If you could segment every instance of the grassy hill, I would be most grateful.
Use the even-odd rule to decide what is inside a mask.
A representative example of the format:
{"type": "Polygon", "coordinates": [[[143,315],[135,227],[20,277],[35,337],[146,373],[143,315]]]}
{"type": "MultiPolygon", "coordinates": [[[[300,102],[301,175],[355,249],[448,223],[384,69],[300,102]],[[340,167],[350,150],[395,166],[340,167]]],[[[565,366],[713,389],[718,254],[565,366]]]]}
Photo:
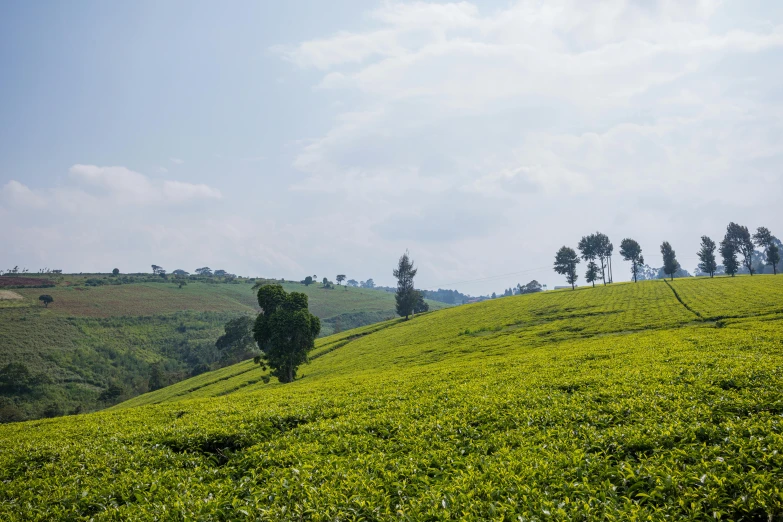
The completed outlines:
{"type": "MultiPolygon", "coordinates": [[[[214,345],[226,321],[241,314],[254,314],[258,311],[252,285],[245,281],[230,284],[191,281],[180,289],[177,284],[149,277],[124,277],[125,285],[118,277],[66,275],[19,278],[20,282],[37,286],[55,284],[48,287],[11,287],[16,278],[4,277],[0,298],[0,370],[9,364],[24,365],[31,384],[25,389],[0,389],[0,421],[51,416],[98,409],[149,390],[153,373],[157,373],[159,384],[176,382],[222,363],[214,345]],[[119,397],[100,397],[113,384],[121,390],[119,397]],[[55,302],[44,308],[37,298],[43,294],[51,295],[55,302]]],[[[284,283],[286,290],[305,292],[309,297],[312,311],[322,319],[324,334],[385,320],[394,316],[394,296],[385,292],[355,288],[324,289],[319,285],[304,286],[297,283],[284,283]]],[[[444,304],[429,302],[433,309],[442,308],[444,304]]]]}
{"type": "Polygon", "coordinates": [[[247,362],[201,375],[94,414],[0,426],[0,516],[7,520],[64,518],[106,520],[135,519],[317,519],[665,520],[776,520],[783,517],[783,294],[783,277],[758,276],[647,282],[511,297],[424,314],[409,321],[394,320],[319,339],[312,363],[302,368],[302,378],[291,384],[265,383],[263,371],[247,362]]]}

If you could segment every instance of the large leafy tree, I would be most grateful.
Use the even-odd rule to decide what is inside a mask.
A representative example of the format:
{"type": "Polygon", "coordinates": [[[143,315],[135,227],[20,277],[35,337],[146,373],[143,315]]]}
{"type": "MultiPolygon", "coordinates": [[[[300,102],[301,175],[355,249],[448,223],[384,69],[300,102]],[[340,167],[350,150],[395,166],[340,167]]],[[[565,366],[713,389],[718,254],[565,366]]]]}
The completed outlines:
{"type": "Polygon", "coordinates": [[[336,277],[337,284],[341,286],[342,280],[343,282],[346,278],[347,277],[343,274],[338,274],[336,277]]]}
{"type": "Polygon", "coordinates": [[[308,353],[314,346],[314,342],[321,329],[320,320],[308,311],[308,298],[306,294],[297,292],[286,293],[280,284],[270,284],[259,288],[257,296],[261,311],[256,320],[253,331],[254,339],[263,352],[259,359],[272,369],[272,375],[277,377],[281,383],[290,383],[295,379],[298,367],[308,361],[308,353]]]}
{"type": "Polygon", "coordinates": [[[578,277],[576,270],[576,265],[580,262],[579,258],[574,250],[564,245],[556,254],[554,266],[555,272],[566,277],[567,282],[574,288],[578,277]]]}
{"type": "Polygon", "coordinates": [[[701,241],[701,247],[697,254],[700,260],[698,267],[702,272],[707,273],[713,278],[717,269],[717,265],[715,253],[716,249],[716,244],[712,239],[707,236],[702,236],[701,241]]]}
{"type": "Polygon", "coordinates": [[[754,272],[752,262],[753,258],[754,246],[751,235],[747,227],[731,222],[728,226],[724,241],[732,245],[735,252],[742,256],[742,263],[748,270],[752,276],[754,272]]]}
{"type": "Polygon", "coordinates": [[[642,253],[642,249],[638,242],[630,238],[626,238],[621,241],[620,253],[624,260],[632,262],[632,273],[634,282],[637,282],[639,273],[644,263],[644,259],[642,253]]]}
{"type": "Polygon", "coordinates": [[[777,271],[777,265],[780,261],[780,253],[776,239],[766,227],[759,227],[753,236],[753,240],[757,246],[765,249],[766,263],[772,265],[773,269],[773,274],[776,275],[777,271]]]}
{"type": "Polygon", "coordinates": [[[669,275],[673,281],[673,279],[676,272],[680,269],[680,265],[676,258],[676,253],[668,241],[664,241],[660,248],[663,259],[664,266],[663,267],[664,273],[669,275]]]}
{"type": "Polygon", "coordinates": [[[399,316],[404,316],[407,320],[409,315],[413,314],[418,300],[418,294],[414,287],[414,278],[417,272],[407,250],[399,259],[397,268],[393,270],[393,274],[397,279],[397,290],[395,295],[396,305],[396,311],[399,316]]]}

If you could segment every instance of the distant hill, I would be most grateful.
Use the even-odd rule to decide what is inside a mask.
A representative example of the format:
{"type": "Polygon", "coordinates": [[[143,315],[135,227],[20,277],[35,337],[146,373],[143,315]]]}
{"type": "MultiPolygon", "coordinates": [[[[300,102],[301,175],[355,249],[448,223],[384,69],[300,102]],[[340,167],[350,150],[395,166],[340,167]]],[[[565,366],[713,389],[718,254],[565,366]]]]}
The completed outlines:
{"type": "MultiPolygon", "coordinates": [[[[0,277],[0,370],[11,364],[7,371],[27,373],[29,384],[22,390],[0,384],[0,421],[59,415],[98,409],[158,387],[167,385],[221,365],[220,354],[214,345],[226,321],[243,314],[258,313],[252,280],[211,278],[189,281],[181,288],[176,280],[150,276],[48,275],[44,276],[0,277]],[[50,295],[54,301],[47,308],[37,299],[42,294],[50,295]]],[[[380,291],[339,286],[328,290],[318,283],[308,286],[288,281],[283,284],[287,291],[299,291],[308,294],[311,310],[323,320],[322,335],[394,318],[394,296],[380,291]]],[[[432,310],[444,307],[442,303],[430,302],[432,310]]]]}
{"type": "Polygon", "coordinates": [[[398,520],[779,520],[783,510],[780,486],[783,481],[783,276],[766,276],[645,281],[507,297],[380,323],[321,338],[295,383],[281,385],[251,361],[208,372],[93,414],[0,426],[0,520],[39,519],[398,520]]]}

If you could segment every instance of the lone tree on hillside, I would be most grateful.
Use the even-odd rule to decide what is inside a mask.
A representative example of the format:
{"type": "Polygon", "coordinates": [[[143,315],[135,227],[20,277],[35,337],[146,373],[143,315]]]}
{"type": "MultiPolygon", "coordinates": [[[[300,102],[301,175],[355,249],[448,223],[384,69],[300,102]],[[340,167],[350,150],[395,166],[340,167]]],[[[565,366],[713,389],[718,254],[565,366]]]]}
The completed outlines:
{"type": "Polygon", "coordinates": [[[773,269],[773,274],[776,275],[777,271],[777,265],[780,261],[780,254],[779,249],[776,244],[776,239],[766,227],[759,227],[753,237],[755,244],[765,249],[766,263],[772,265],[773,269]]]}
{"type": "Polygon", "coordinates": [[[203,267],[195,269],[195,273],[201,276],[211,276],[212,272],[211,268],[207,267],[203,267]]]}
{"type": "Polygon", "coordinates": [[[312,276],[306,276],[304,280],[301,283],[305,285],[306,286],[310,286],[308,285],[313,284],[314,280],[312,276]]]}
{"type": "Polygon", "coordinates": [[[664,267],[663,268],[664,273],[669,275],[672,281],[675,273],[680,269],[680,265],[676,258],[675,252],[668,241],[664,241],[660,248],[663,258],[664,267]]]}
{"type": "Polygon", "coordinates": [[[347,285],[353,287],[358,287],[359,285],[358,281],[355,280],[355,279],[351,279],[347,281],[347,285]]]}
{"type": "Polygon", "coordinates": [[[733,277],[735,276],[739,269],[739,263],[737,259],[737,251],[732,241],[726,236],[720,244],[720,252],[723,262],[725,273],[733,277]]]}
{"type": "Polygon", "coordinates": [[[118,268],[114,268],[112,271],[112,275],[116,276],[119,275],[120,272],[118,268]]]}
{"type": "Polygon", "coordinates": [[[556,257],[554,267],[555,272],[561,275],[565,275],[568,283],[572,286],[572,290],[575,289],[575,283],[578,278],[576,271],[576,265],[580,262],[579,258],[574,250],[564,245],[556,254],[556,257]]]}
{"type": "Polygon", "coordinates": [[[752,277],[754,270],[752,263],[752,258],[754,250],[754,245],[751,236],[747,227],[732,222],[728,225],[726,235],[724,240],[731,243],[736,253],[741,255],[743,259],[742,263],[748,270],[752,277]]]}
{"type": "Polygon", "coordinates": [[[272,370],[271,374],[277,377],[281,383],[290,383],[295,379],[298,367],[308,361],[308,353],[314,346],[314,341],[321,329],[320,319],[309,312],[307,294],[296,292],[286,293],[282,286],[278,284],[259,287],[257,296],[259,305],[262,310],[256,320],[253,331],[253,337],[263,353],[258,357],[258,362],[269,366],[272,370]]]}
{"type": "Polygon", "coordinates": [[[637,241],[629,238],[624,238],[621,243],[620,253],[624,260],[632,262],[632,273],[634,282],[637,282],[637,278],[642,266],[644,264],[644,260],[641,247],[637,241]]]}
{"type": "Polygon", "coordinates": [[[52,297],[52,296],[44,294],[45,295],[40,295],[38,299],[44,304],[44,306],[48,308],[48,304],[52,303],[54,301],[52,297]]]}
{"type": "Polygon", "coordinates": [[[697,254],[700,261],[697,267],[703,272],[709,274],[712,279],[717,269],[717,264],[715,255],[716,245],[714,241],[707,236],[701,236],[701,247],[697,254]]]}
{"type": "Polygon", "coordinates": [[[338,274],[336,277],[337,284],[341,286],[342,280],[343,282],[346,278],[346,276],[342,274],[338,274]]]}
{"type": "Polygon", "coordinates": [[[397,268],[393,270],[393,274],[398,280],[395,298],[396,302],[396,311],[399,316],[404,316],[406,320],[413,314],[418,298],[418,294],[414,287],[414,278],[417,272],[412,260],[411,261],[407,250],[399,259],[397,268]]]}

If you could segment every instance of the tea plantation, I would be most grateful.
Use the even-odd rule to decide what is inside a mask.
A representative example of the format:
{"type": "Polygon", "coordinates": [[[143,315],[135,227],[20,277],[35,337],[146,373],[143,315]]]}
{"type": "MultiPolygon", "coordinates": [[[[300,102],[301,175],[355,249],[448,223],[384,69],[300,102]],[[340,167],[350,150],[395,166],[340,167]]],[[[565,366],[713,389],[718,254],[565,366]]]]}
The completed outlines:
{"type": "MultiPolygon", "coordinates": [[[[142,275],[132,276],[80,275],[67,274],[19,278],[3,276],[0,280],[6,285],[0,296],[0,374],[10,363],[30,374],[25,389],[4,387],[0,376],[0,422],[93,411],[215,367],[225,365],[214,345],[227,321],[240,315],[254,315],[258,311],[251,280],[224,282],[217,278],[192,281],[180,288],[177,281],[142,275]],[[41,294],[51,295],[54,301],[46,308],[37,300],[41,294]],[[15,282],[47,284],[44,288],[11,286],[15,282]],[[110,388],[117,390],[115,397],[105,395],[110,388]]],[[[287,281],[285,290],[307,292],[312,311],[322,319],[324,334],[394,318],[395,296],[386,292],[367,289],[338,287],[327,289],[318,284],[307,286],[287,281]]],[[[429,302],[432,310],[445,307],[443,303],[429,302]]]]}
{"type": "Polygon", "coordinates": [[[409,321],[394,320],[319,339],[310,364],[300,368],[301,378],[289,385],[277,384],[250,361],[198,376],[97,413],[0,426],[0,520],[540,520],[781,520],[783,508],[783,276],[746,277],[645,282],[511,297],[422,314],[409,321]]]}

